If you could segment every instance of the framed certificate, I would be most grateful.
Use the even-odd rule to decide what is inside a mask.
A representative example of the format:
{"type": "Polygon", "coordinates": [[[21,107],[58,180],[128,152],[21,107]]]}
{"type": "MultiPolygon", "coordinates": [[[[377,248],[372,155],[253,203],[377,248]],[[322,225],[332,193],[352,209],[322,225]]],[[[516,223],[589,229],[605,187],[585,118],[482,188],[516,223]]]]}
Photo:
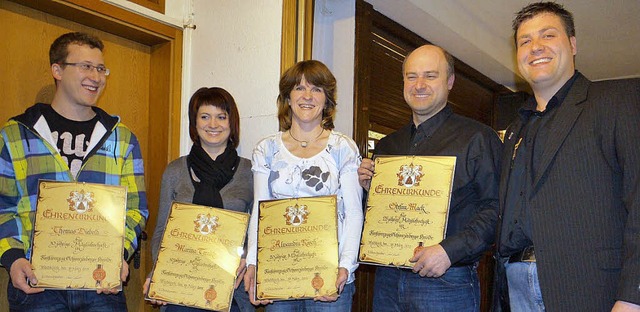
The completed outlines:
{"type": "Polygon", "coordinates": [[[375,158],[375,172],[371,182],[367,204],[359,257],[360,262],[379,265],[411,268],[414,264],[408,261],[421,248],[440,243],[445,237],[456,158],[441,156],[380,156],[375,158]]]}
{"type": "Polygon", "coordinates": [[[258,246],[256,276],[256,295],[257,299],[281,300],[302,299],[320,296],[329,296],[337,294],[336,282],[338,271],[337,207],[336,195],[326,196],[273,200],[260,202],[258,230],[258,246]]]}
{"type": "Polygon", "coordinates": [[[36,287],[70,290],[108,288],[122,289],[121,276],[126,215],[126,205],[127,191],[126,187],[90,183],[47,181],[43,180],[39,182],[39,187],[32,245],[31,263],[38,280],[36,287]]]}
{"type": "Polygon", "coordinates": [[[150,284],[146,299],[156,299],[179,305],[217,311],[230,311],[237,269],[241,260],[249,216],[248,214],[222,209],[184,203],[174,202],[167,220],[156,263],[152,272],[150,284]]]}

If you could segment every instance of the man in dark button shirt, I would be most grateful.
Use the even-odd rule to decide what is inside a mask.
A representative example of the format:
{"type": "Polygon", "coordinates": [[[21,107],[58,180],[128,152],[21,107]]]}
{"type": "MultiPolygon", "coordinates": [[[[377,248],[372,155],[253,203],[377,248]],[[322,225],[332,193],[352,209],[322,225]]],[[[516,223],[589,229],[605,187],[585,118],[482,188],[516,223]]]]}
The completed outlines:
{"type": "MultiPolygon", "coordinates": [[[[502,145],[497,135],[491,128],[476,121],[454,114],[447,104],[447,98],[455,80],[453,57],[438,46],[426,45],[416,49],[407,56],[403,65],[404,87],[404,98],[412,110],[412,122],[381,140],[376,147],[376,155],[385,155],[456,156],[456,167],[453,185],[446,238],[438,244],[424,248],[409,261],[415,262],[414,271],[380,266],[376,272],[373,307],[375,311],[479,311],[480,293],[476,266],[481,256],[493,244],[498,212],[498,180],[502,145]]],[[[358,171],[361,186],[368,190],[375,165],[370,159],[364,159],[358,171]]]]}
{"type": "MultiPolygon", "coordinates": [[[[592,82],[575,70],[574,58],[577,51],[573,16],[558,3],[541,2],[528,5],[519,12],[513,22],[518,68],[535,93],[527,101],[506,133],[500,189],[501,210],[498,235],[498,273],[505,270],[511,311],[596,311],[640,311],[640,154],[639,150],[640,132],[637,125],[640,118],[640,79],[592,82]]],[[[494,299],[506,299],[505,291],[494,299]]],[[[498,310],[497,300],[493,306],[498,310]]]]}

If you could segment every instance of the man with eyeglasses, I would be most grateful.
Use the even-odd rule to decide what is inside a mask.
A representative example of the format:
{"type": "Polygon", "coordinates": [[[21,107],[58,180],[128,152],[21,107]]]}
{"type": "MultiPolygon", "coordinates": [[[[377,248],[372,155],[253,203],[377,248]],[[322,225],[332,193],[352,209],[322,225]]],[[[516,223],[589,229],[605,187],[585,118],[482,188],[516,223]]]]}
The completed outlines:
{"type": "MultiPolygon", "coordinates": [[[[116,289],[99,289],[95,292],[78,290],[46,290],[29,287],[37,282],[37,276],[30,266],[31,246],[39,179],[122,185],[128,187],[127,202],[124,258],[129,261],[137,247],[137,238],[143,230],[148,215],[141,150],[136,137],[117,117],[109,115],[95,105],[105,86],[109,71],[105,66],[102,52],[104,45],[100,39],[84,33],[75,32],[61,35],[51,45],[49,53],[52,74],[56,85],[56,91],[51,104],[38,103],[30,107],[21,115],[11,118],[0,131],[0,264],[10,273],[10,281],[7,289],[10,311],[58,311],[63,310],[126,311],[125,295],[116,289]]],[[[124,260],[121,280],[126,280],[128,273],[128,263],[124,260]]]]}

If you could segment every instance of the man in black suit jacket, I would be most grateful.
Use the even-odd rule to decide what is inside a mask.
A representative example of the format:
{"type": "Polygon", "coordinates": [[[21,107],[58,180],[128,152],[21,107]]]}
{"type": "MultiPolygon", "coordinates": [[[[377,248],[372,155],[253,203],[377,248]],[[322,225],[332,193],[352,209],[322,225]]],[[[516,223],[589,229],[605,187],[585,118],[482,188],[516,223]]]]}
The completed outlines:
{"type": "Polygon", "coordinates": [[[500,215],[498,237],[499,263],[505,265],[512,311],[606,311],[640,311],[640,127],[640,79],[592,82],[575,70],[576,40],[572,15],[559,4],[546,2],[530,4],[518,13],[513,23],[515,34],[518,68],[535,92],[519,112],[519,116],[506,132],[500,191],[500,215]]]}

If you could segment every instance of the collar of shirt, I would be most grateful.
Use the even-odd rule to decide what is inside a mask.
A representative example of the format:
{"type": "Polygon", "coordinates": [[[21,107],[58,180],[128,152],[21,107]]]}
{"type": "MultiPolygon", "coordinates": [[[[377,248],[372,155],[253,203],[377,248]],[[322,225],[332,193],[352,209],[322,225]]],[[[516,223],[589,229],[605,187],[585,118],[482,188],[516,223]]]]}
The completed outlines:
{"type": "Polygon", "coordinates": [[[538,116],[543,116],[553,109],[558,106],[563,102],[572,86],[578,75],[578,71],[576,70],[573,75],[556,93],[551,99],[547,105],[545,110],[541,112],[536,110],[537,104],[534,96],[530,96],[527,100],[523,106],[519,111],[520,116],[526,121],[532,114],[538,116]]]}
{"type": "Polygon", "coordinates": [[[411,132],[411,140],[412,144],[431,137],[435,132],[443,123],[447,118],[453,114],[453,111],[449,105],[446,105],[442,110],[432,117],[425,121],[420,124],[416,127],[414,123],[412,123],[411,132]]]}

